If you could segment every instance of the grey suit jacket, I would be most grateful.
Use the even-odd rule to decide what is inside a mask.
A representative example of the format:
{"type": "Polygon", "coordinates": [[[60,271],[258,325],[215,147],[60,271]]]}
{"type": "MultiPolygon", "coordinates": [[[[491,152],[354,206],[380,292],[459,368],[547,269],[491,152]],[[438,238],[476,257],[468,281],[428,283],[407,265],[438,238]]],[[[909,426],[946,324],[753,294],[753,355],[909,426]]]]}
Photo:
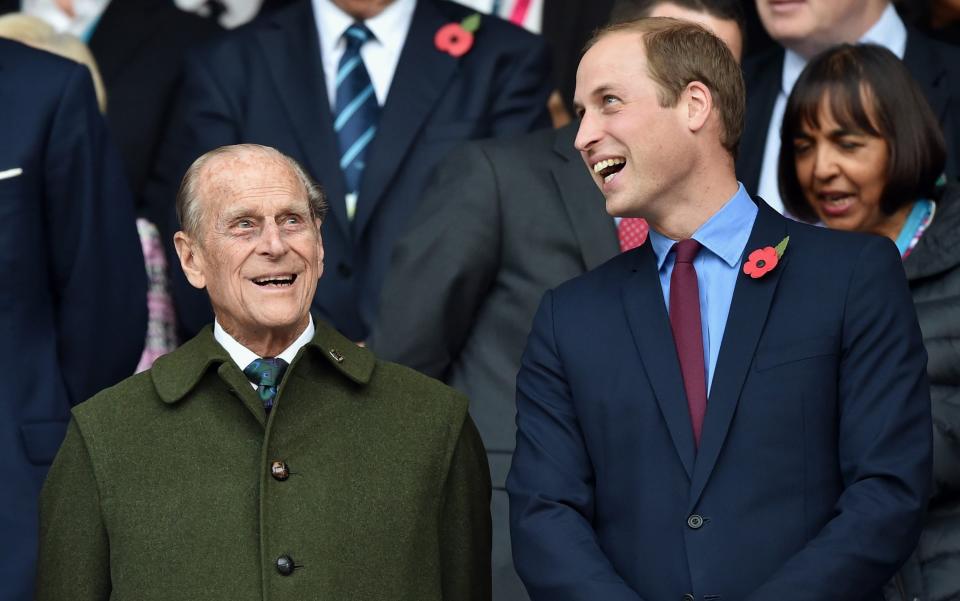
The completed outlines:
{"type": "Polygon", "coordinates": [[[379,315],[368,342],[381,357],[413,367],[466,393],[471,398],[471,413],[486,446],[493,485],[494,559],[494,600],[511,601],[525,598],[510,561],[505,480],[515,442],[515,379],[533,317],[544,291],[601,264],[619,251],[614,221],[605,211],[604,200],[573,145],[576,123],[559,130],[543,130],[510,140],[472,142],[458,149],[437,169],[409,229],[396,246],[381,298],[379,315]]]}

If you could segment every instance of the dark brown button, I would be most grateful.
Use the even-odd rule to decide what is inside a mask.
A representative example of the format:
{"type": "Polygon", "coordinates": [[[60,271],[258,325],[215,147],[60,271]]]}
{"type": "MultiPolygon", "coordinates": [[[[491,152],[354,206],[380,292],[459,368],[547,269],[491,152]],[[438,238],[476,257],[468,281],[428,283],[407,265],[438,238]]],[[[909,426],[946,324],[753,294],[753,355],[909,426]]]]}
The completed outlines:
{"type": "Polygon", "coordinates": [[[291,557],[287,555],[280,555],[276,561],[276,568],[279,574],[284,576],[288,576],[292,574],[295,568],[295,565],[291,557]]]}
{"type": "Polygon", "coordinates": [[[290,474],[287,464],[282,461],[274,461],[271,465],[271,474],[276,480],[281,481],[287,480],[290,474]]]}

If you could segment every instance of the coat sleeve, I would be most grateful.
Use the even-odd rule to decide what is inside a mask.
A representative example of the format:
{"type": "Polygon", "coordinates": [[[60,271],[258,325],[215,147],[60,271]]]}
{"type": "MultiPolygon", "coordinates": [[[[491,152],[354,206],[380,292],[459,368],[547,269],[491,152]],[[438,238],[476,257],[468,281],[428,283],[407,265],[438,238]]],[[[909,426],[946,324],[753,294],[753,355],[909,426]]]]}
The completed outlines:
{"type": "Polygon", "coordinates": [[[44,161],[45,214],[52,290],[56,309],[58,359],[72,403],[76,404],[133,373],[145,343],[147,316],[146,274],[131,196],[120,159],[110,141],[105,122],[99,111],[90,77],[86,68],[77,66],[67,79],[49,133],[44,161]],[[104,351],[91,356],[92,346],[104,351]]]}
{"type": "Polygon", "coordinates": [[[111,594],[108,536],[102,518],[98,485],[90,456],[80,429],[74,419],[69,425],[66,437],[50,470],[40,498],[40,540],[37,566],[36,601],[107,601],[111,594]]]}
{"type": "Polygon", "coordinates": [[[748,601],[847,599],[860,599],[866,591],[878,591],[910,554],[918,541],[931,481],[931,445],[932,431],[929,389],[926,374],[926,354],[899,255],[891,241],[876,236],[863,247],[851,277],[842,319],[842,344],[838,380],[839,405],[837,430],[838,457],[845,488],[836,504],[834,517],[769,579],[748,597],[748,601]]]}
{"type": "Polygon", "coordinates": [[[532,601],[640,601],[640,597],[622,579],[599,546],[592,524],[594,516],[594,474],[577,418],[556,340],[553,311],[554,293],[547,292],[535,317],[517,380],[517,442],[506,485],[510,498],[511,535],[515,565],[532,601]]]}
{"type": "Polygon", "coordinates": [[[440,164],[411,223],[411,227],[397,244],[381,298],[379,314],[368,343],[380,357],[406,365],[435,378],[444,379],[469,335],[499,266],[500,234],[499,219],[499,192],[492,164],[479,144],[471,143],[461,148],[440,164]]]}
{"type": "Polygon", "coordinates": [[[471,601],[491,601],[491,520],[490,511],[491,485],[485,451],[478,432],[468,414],[466,415],[452,457],[444,488],[444,496],[440,529],[440,556],[443,599],[471,601]]]}

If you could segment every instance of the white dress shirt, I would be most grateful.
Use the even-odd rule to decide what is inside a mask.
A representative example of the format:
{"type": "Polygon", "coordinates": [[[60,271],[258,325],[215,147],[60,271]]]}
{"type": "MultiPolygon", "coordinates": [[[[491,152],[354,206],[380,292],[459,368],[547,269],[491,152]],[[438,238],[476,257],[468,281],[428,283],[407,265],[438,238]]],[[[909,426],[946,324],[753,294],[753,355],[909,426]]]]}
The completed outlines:
{"type": "MultiPolygon", "coordinates": [[[[222,328],[219,322],[215,320],[214,325],[214,338],[228,353],[232,359],[242,372],[250,363],[261,357],[240,343],[222,328]]],[[[310,314],[308,325],[295,341],[276,357],[285,360],[290,366],[301,348],[311,341],[315,332],[314,323],[310,314]]],[[[256,389],[257,385],[251,382],[251,386],[256,389]]]]}
{"type": "MultiPolygon", "coordinates": [[[[785,54],[781,87],[769,123],[757,194],[776,210],[783,213],[784,207],[779,191],[777,169],[781,144],[780,131],[789,94],[807,63],[807,59],[788,49],[785,54]]],[[[878,21],[866,33],[858,42],[877,44],[888,49],[902,60],[905,52],[908,31],[891,3],[885,10],[878,21]]]]}
{"type": "Polygon", "coordinates": [[[73,0],[73,7],[75,15],[71,17],[60,8],[55,0],[22,0],[21,10],[26,14],[39,18],[47,23],[59,33],[69,33],[83,40],[88,41],[90,31],[95,25],[109,4],[111,0],[73,0]]]}
{"type": "MultiPolygon", "coordinates": [[[[371,80],[378,103],[384,106],[412,20],[417,0],[395,0],[376,16],[363,22],[376,38],[361,46],[360,54],[371,80]]],[[[336,94],[336,77],[340,60],[346,50],[346,42],[343,37],[346,30],[357,20],[339,8],[330,0],[312,0],[320,44],[325,81],[331,110],[335,110],[336,94]]]]}

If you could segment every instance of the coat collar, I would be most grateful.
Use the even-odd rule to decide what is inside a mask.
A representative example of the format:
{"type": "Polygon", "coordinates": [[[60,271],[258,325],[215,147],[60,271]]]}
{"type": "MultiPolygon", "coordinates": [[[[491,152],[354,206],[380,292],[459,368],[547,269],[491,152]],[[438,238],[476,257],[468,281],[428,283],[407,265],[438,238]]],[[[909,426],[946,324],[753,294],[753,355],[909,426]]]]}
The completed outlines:
{"type": "Polygon", "coordinates": [[[960,185],[948,185],[938,201],[934,218],[913,250],[904,261],[904,266],[908,280],[913,280],[937,275],[960,265],[960,226],[960,185]]]}
{"type": "MultiPolygon", "coordinates": [[[[175,404],[182,400],[198,385],[209,370],[216,369],[222,378],[236,385],[236,374],[243,374],[231,360],[226,350],[213,337],[212,326],[207,325],[199,334],[175,351],[158,359],[151,370],[151,376],[158,395],[166,404],[175,404]]],[[[314,318],[316,329],[314,337],[298,354],[291,367],[291,372],[295,370],[303,355],[308,352],[325,359],[344,377],[359,385],[365,385],[370,381],[375,367],[376,359],[372,352],[356,345],[327,324],[314,318]]]]}

